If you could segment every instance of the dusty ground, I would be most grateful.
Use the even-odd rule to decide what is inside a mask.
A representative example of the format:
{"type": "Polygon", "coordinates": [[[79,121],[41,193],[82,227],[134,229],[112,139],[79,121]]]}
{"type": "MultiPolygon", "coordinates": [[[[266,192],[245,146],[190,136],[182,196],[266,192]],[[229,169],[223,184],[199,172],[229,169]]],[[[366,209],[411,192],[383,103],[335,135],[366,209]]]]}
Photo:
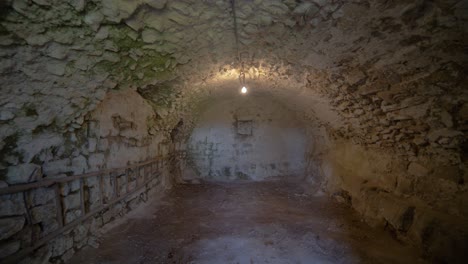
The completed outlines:
{"type": "Polygon", "coordinates": [[[273,182],[247,183],[184,185],[178,186],[159,203],[153,203],[146,207],[144,212],[133,215],[126,222],[111,229],[103,238],[99,249],[88,248],[80,252],[72,259],[71,263],[221,263],[422,263],[415,250],[400,244],[387,233],[373,229],[365,225],[350,209],[324,198],[319,198],[306,195],[300,187],[292,183],[273,182]]]}

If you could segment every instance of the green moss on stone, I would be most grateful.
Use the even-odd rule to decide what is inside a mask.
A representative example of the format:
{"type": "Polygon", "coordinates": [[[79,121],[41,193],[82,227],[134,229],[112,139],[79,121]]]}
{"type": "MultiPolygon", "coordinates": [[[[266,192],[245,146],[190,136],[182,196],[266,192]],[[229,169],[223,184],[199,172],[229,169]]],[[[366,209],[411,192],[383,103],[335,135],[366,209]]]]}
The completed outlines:
{"type": "Polygon", "coordinates": [[[123,51],[129,51],[132,49],[136,49],[143,48],[141,47],[145,44],[143,42],[136,40],[134,40],[127,36],[125,36],[122,38],[114,40],[114,43],[123,51]]]}
{"type": "Polygon", "coordinates": [[[99,62],[94,65],[94,69],[98,71],[98,74],[101,70],[107,73],[112,73],[118,70],[117,67],[115,67],[117,63],[116,62],[104,61],[104,60],[99,62]]]}

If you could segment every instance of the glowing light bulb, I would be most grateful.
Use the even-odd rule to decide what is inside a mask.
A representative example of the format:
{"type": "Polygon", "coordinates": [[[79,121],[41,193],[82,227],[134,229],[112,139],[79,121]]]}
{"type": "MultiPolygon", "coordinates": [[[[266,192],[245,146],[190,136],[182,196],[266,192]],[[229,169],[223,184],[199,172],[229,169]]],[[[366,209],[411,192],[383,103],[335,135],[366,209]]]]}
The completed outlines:
{"type": "Polygon", "coordinates": [[[244,86],[243,88],[242,86],[241,93],[246,94],[247,92],[247,88],[244,86]]]}

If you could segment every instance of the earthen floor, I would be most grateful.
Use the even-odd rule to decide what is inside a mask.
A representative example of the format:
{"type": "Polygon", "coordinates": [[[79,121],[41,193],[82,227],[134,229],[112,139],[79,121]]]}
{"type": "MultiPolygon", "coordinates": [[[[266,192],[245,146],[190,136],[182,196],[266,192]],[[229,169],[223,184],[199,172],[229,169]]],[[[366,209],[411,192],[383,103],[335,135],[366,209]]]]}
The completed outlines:
{"type": "Polygon", "coordinates": [[[397,241],[387,232],[369,227],[349,208],[324,197],[315,197],[307,194],[301,186],[293,183],[277,182],[261,182],[257,183],[212,183],[196,185],[179,185],[165,195],[162,199],[144,206],[144,210],[131,214],[105,234],[98,249],[86,248],[73,257],[70,263],[104,263],[108,264],[121,263],[424,263],[418,255],[418,251],[397,241]]]}

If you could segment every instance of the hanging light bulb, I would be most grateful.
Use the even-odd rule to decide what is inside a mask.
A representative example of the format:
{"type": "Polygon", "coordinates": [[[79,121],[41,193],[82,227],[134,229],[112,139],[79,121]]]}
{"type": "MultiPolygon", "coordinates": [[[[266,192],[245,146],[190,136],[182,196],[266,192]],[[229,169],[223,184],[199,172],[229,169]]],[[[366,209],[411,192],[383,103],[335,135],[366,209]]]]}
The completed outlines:
{"type": "Polygon", "coordinates": [[[245,79],[244,64],[245,63],[241,62],[241,68],[239,76],[239,80],[242,86],[241,91],[242,94],[246,94],[247,93],[247,89],[245,85],[245,79]]]}

